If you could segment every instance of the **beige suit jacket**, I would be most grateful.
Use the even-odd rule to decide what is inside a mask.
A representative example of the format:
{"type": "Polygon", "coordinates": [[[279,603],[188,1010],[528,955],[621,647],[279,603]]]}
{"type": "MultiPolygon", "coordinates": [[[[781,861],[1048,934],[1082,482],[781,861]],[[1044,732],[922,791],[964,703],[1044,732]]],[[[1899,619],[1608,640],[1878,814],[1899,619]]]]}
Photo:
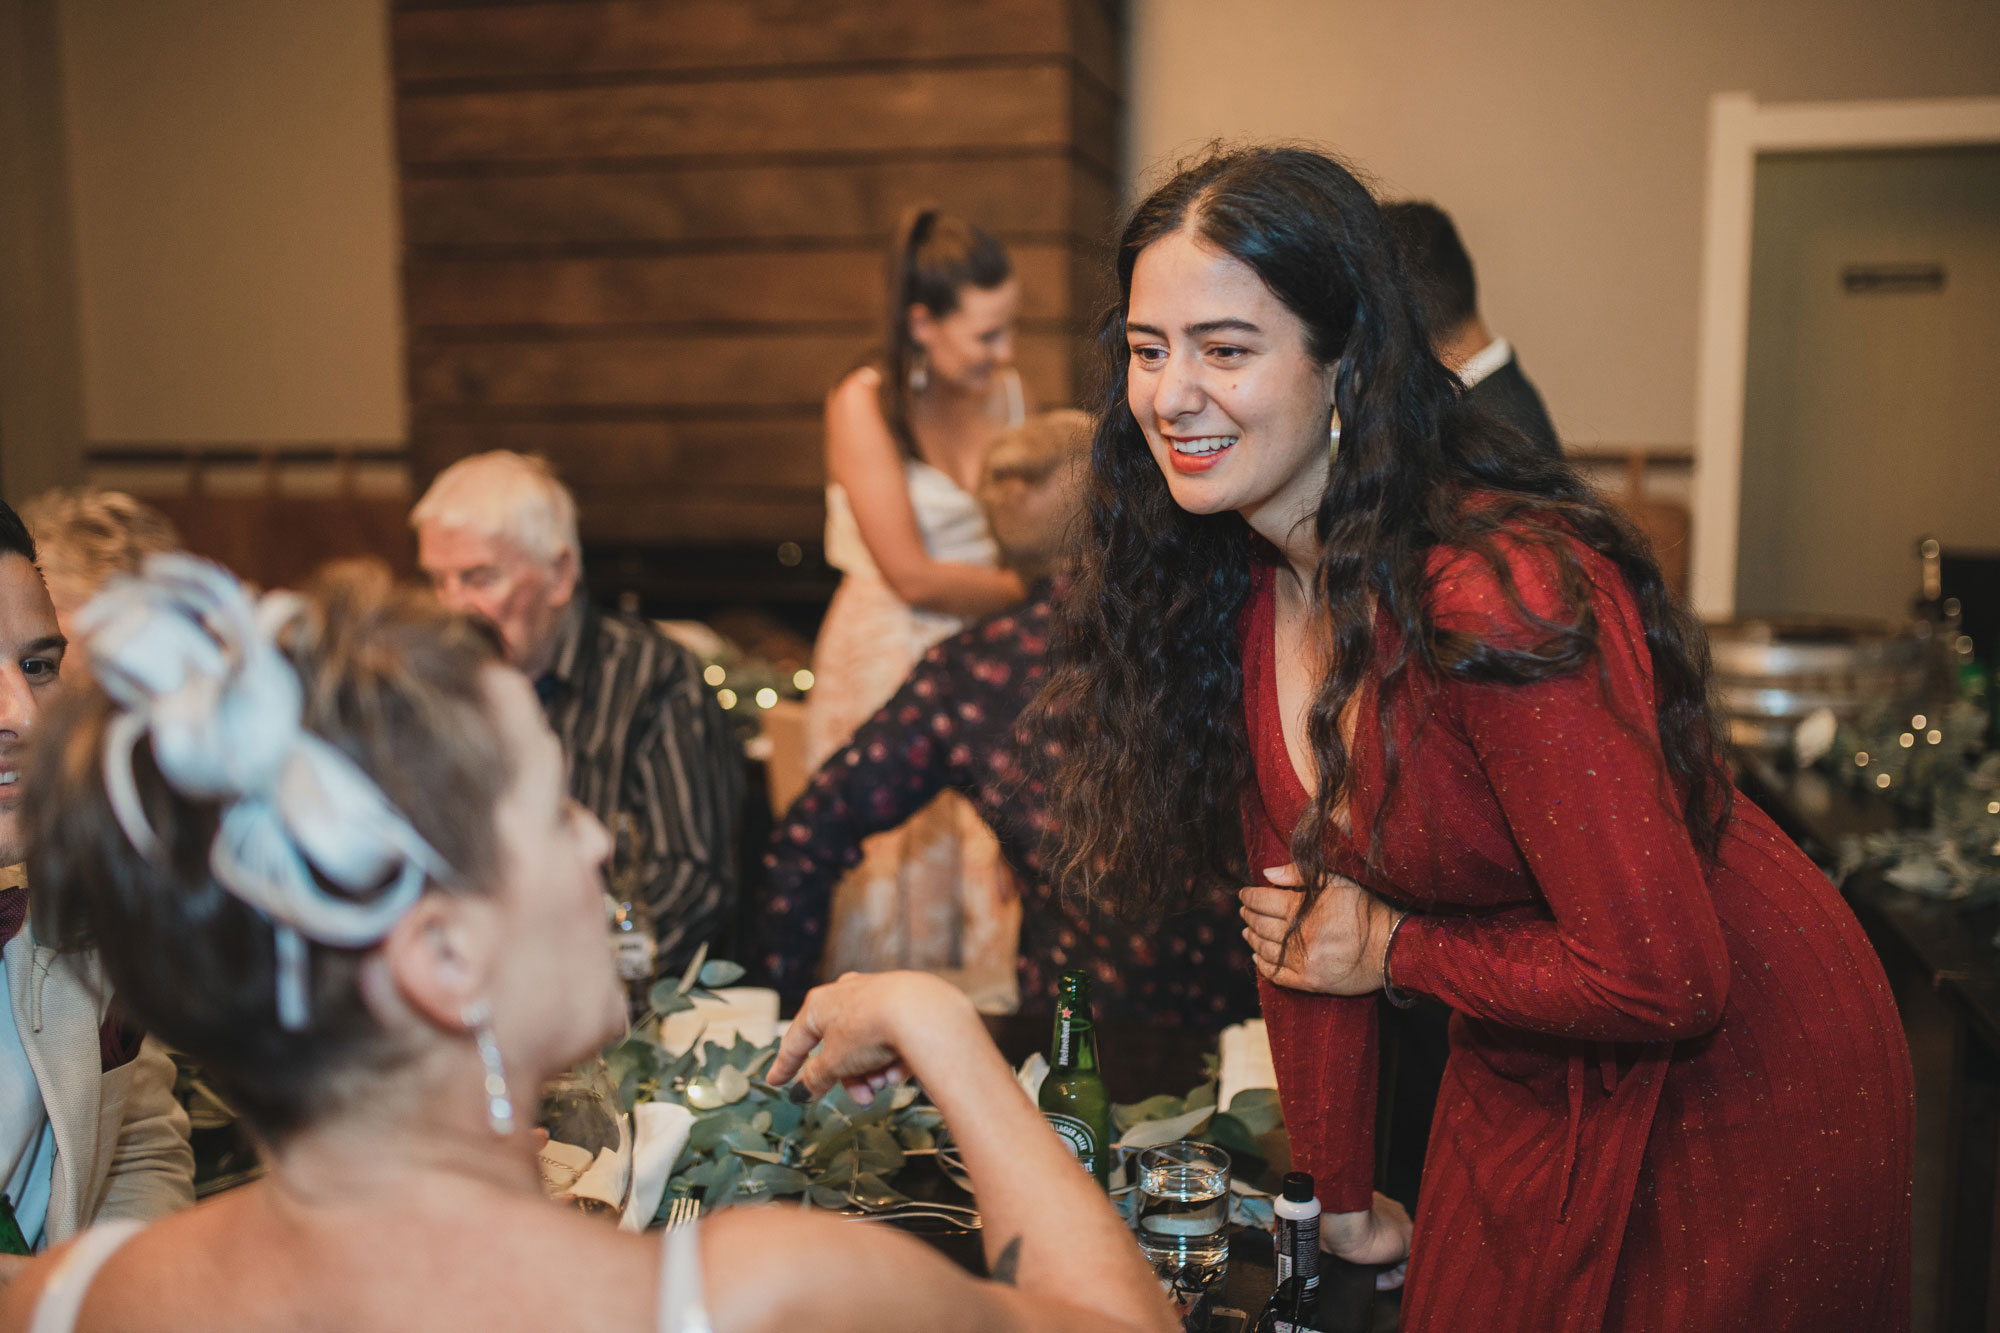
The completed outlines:
{"type": "Polygon", "coordinates": [[[13,1016],[53,1127],[56,1151],[45,1237],[52,1247],[97,1221],[123,1217],[147,1221],[193,1203],[193,1166],[186,1113],[173,1096],[174,1067],[168,1054],[149,1036],[135,1060],[104,1073],[99,1034],[109,1004],[93,955],[62,955],[35,942],[33,918],[5,947],[5,968],[13,1016]]]}

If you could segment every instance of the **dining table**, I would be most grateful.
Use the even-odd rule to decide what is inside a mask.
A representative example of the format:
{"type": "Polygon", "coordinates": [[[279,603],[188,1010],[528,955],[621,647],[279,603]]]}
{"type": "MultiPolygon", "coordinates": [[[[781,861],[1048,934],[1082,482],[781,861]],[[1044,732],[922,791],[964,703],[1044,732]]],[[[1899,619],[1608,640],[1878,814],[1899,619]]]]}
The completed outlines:
{"type": "MultiPolygon", "coordinates": [[[[1217,1052],[1219,1033],[1207,1030],[1099,1020],[1095,1025],[1100,1069],[1110,1096],[1115,1103],[1134,1103],[1161,1093],[1183,1094],[1210,1078],[1208,1062],[1217,1052]]],[[[1277,1285],[1271,1234],[1261,1228],[1232,1226],[1226,1283],[1210,1317],[1209,1333],[1250,1333],[1277,1285]]],[[[1376,1327],[1376,1266],[1348,1264],[1324,1253],[1317,1328],[1324,1333],[1368,1333],[1376,1327]]],[[[1049,1044],[1052,1014],[1028,1012],[986,1016],[985,1025],[1002,1054],[1016,1067],[1049,1044]]],[[[986,1270],[982,1239],[978,1232],[925,1233],[920,1237],[966,1270],[984,1277],[986,1270]]],[[[938,1197],[954,1187],[940,1177],[934,1182],[898,1180],[898,1188],[938,1197]]],[[[1288,1163],[1266,1162],[1264,1175],[1282,1174],[1288,1163]]]]}

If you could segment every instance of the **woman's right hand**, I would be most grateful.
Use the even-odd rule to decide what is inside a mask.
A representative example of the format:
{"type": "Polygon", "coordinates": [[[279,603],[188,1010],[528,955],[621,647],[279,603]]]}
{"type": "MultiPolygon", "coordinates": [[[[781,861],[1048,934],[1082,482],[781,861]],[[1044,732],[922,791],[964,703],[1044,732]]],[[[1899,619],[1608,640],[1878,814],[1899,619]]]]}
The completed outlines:
{"type": "Polygon", "coordinates": [[[1378,1192],[1369,1211],[1323,1215],[1320,1231],[1321,1250],[1351,1263],[1373,1265],[1398,1264],[1409,1255],[1413,1227],[1409,1214],[1401,1203],[1378,1192]]]}
{"type": "Polygon", "coordinates": [[[962,991],[937,977],[921,972],[851,973],[809,992],[787,1031],[767,1078],[775,1085],[797,1079],[816,1097],[839,1082],[859,1104],[868,1105],[875,1093],[907,1077],[912,1042],[963,1041],[952,1035],[967,1025],[986,1038],[975,1009],[962,991]]]}

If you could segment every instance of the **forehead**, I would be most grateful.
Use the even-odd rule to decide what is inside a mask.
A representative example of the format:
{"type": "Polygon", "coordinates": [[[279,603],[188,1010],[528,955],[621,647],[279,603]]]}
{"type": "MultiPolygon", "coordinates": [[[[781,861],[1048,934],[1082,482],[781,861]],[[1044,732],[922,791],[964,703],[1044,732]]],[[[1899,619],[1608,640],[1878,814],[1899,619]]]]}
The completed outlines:
{"type": "Polygon", "coordinates": [[[986,324],[1010,318],[1014,313],[1019,301],[1019,286],[1017,280],[1010,278],[996,288],[965,287],[961,292],[954,315],[972,324],[986,324]]]}
{"type": "Polygon", "coordinates": [[[484,565],[504,565],[518,560],[522,556],[516,544],[502,536],[479,533],[474,530],[431,523],[419,526],[419,563],[428,571],[462,570],[484,565]]]}
{"type": "Polygon", "coordinates": [[[40,573],[24,556],[12,551],[0,556],[0,642],[18,646],[59,634],[54,608],[40,573]]]}
{"type": "Polygon", "coordinates": [[[1133,271],[1128,320],[1177,333],[1182,326],[1226,319],[1247,320],[1267,330],[1285,322],[1296,324],[1296,319],[1251,267],[1183,229],[1152,243],[1139,253],[1133,271]]]}

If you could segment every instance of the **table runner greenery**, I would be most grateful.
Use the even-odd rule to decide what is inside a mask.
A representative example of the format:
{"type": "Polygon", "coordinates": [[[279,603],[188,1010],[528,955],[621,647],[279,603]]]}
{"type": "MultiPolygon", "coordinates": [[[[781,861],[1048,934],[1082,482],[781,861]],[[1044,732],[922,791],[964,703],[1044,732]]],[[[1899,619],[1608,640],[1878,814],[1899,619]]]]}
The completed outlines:
{"type": "MultiPolygon", "coordinates": [[[[728,1046],[713,1042],[676,1053],[659,1045],[660,1019],[693,1007],[694,997],[737,981],[744,973],[736,964],[697,958],[680,980],[661,981],[649,995],[650,1009],[602,1058],[623,1111],[645,1101],[677,1102],[695,1116],[689,1139],[672,1171],[655,1219],[664,1219],[675,1198],[696,1193],[706,1211],[741,1203],[804,1195],[815,1207],[881,1213],[912,1202],[896,1181],[913,1159],[929,1158],[962,1187],[970,1187],[952,1151],[941,1115],[914,1084],[902,1084],[862,1107],[838,1087],[816,1100],[801,1105],[763,1077],[777,1055],[778,1042],[757,1046],[739,1036],[728,1046]]],[[[1225,1110],[1216,1107],[1217,1084],[1212,1056],[1207,1080],[1182,1096],[1164,1093],[1112,1109],[1120,1144],[1133,1149],[1189,1138],[1216,1143],[1247,1166],[1285,1161],[1287,1153],[1277,1095],[1270,1089],[1245,1090],[1225,1110]]],[[[1243,1182],[1250,1190],[1270,1186],[1268,1165],[1243,1182]]]]}

